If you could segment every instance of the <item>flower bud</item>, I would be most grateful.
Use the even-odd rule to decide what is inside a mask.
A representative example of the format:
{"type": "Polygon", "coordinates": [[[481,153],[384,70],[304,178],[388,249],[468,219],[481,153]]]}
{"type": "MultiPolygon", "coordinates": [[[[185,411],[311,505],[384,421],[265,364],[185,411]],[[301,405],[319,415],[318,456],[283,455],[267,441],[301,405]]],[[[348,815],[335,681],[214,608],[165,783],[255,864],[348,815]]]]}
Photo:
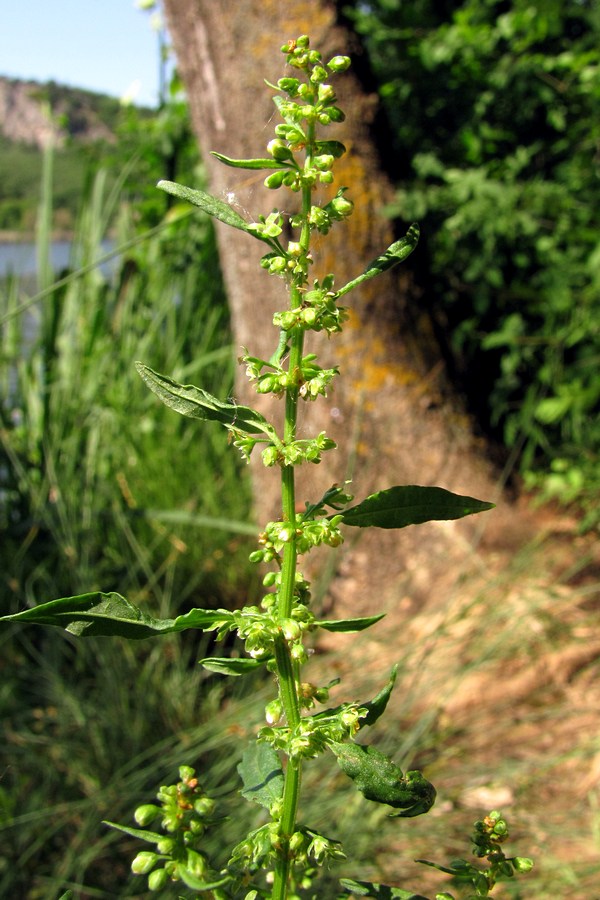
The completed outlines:
{"type": "Polygon", "coordinates": [[[201,816],[207,816],[213,813],[216,805],[216,801],[213,798],[206,796],[197,799],[194,803],[194,809],[197,814],[201,816]]]}
{"type": "Polygon", "coordinates": [[[314,158],[313,163],[316,169],[323,172],[330,171],[334,164],[334,157],[329,154],[322,154],[314,158]]]}
{"type": "Polygon", "coordinates": [[[277,86],[280,90],[287,92],[289,96],[293,97],[297,96],[300,83],[299,79],[288,77],[278,79],[277,86]]]}
{"type": "Polygon", "coordinates": [[[269,725],[276,725],[282,717],[282,703],[277,699],[270,702],[265,708],[265,719],[269,725]]]}
{"type": "Polygon", "coordinates": [[[284,636],[288,641],[295,640],[299,638],[301,634],[301,629],[298,623],[292,619],[286,619],[281,624],[281,629],[284,636]]]}
{"type": "Polygon", "coordinates": [[[305,648],[301,644],[297,643],[292,645],[290,652],[291,656],[293,660],[302,664],[307,663],[308,657],[305,648]]]}
{"type": "Polygon", "coordinates": [[[268,152],[278,161],[282,161],[291,159],[293,155],[289,148],[285,144],[281,139],[273,139],[268,143],[267,148],[268,152]]]}
{"type": "Polygon", "coordinates": [[[310,81],[314,84],[318,84],[321,85],[325,81],[327,77],[327,73],[325,69],[320,65],[316,65],[310,77],[310,81]]]}
{"type": "Polygon", "coordinates": [[[281,187],[284,178],[285,172],[281,170],[277,170],[279,171],[274,172],[265,178],[264,183],[265,187],[269,189],[276,189],[281,187]]]}
{"type": "Polygon", "coordinates": [[[170,855],[176,844],[175,839],[171,838],[165,838],[157,843],[157,851],[161,854],[166,855],[170,855]]]}
{"type": "Polygon", "coordinates": [[[334,57],[327,63],[327,67],[333,72],[342,72],[348,69],[351,65],[351,61],[349,57],[339,55],[334,57]]]}
{"type": "Polygon", "coordinates": [[[289,847],[290,851],[295,853],[303,848],[306,842],[306,838],[300,831],[293,833],[289,841],[289,847]]]}
{"type": "Polygon", "coordinates": [[[334,89],[330,85],[326,84],[320,84],[318,91],[318,101],[323,104],[333,103],[336,99],[334,89]]]}
{"type": "Polygon", "coordinates": [[[354,204],[342,196],[339,196],[332,199],[326,208],[330,211],[330,214],[336,217],[343,218],[347,217],[352,213],[354,204]]]}
{"type": "Polygon", "coordinates": [[[530,858],[516,857],[511,860],[516,872],[522,873],[526,873],[530,871],[533,867],[534,863],[530,858]]]}
{"type": "Polygon", "coordinates": [[[167,883],[168,879],[168,874],[165,868],[161,868],[153,871],[148,878],[148,887],[150,891],[158,891],[163,889],[167,883]]]}
{"type": "Polygon", "coordinates": [[[134,819],[140,826],[144,827],[152,822],[161,812],[160,808],[151,804],[146,804],[137,808],[134,813],[134,819]]]}
{"type": "Polygon", "coordinates": [[[262,457],[263,463],[266,467],[270,467],[274,465],[278,462],[279,457],[279,453],[276,447],[270,445],[263,450],[261,455],[262,457]]]}
{"type": "Polygon", "coordinates": [[[297,48],[303,49],[307,49],[310,44],[310,39],[308,35],[302,35],[297,38],[295,43],[297,48]]]}
{"type": "Polygon", "coordinates": [[[277,380],[275,375],[271,374],[267,374],[259,377],[256,388],[258,394],[264,394],[272,392],[277,385],[277,380]]]}
{"type": "Polygon", "coordinates": [[[146,851],[142,851],[133,859],[131,866],[131,871],[137,875],[144,875],[150,872],[159,858],[157,853],[146,851]]]}

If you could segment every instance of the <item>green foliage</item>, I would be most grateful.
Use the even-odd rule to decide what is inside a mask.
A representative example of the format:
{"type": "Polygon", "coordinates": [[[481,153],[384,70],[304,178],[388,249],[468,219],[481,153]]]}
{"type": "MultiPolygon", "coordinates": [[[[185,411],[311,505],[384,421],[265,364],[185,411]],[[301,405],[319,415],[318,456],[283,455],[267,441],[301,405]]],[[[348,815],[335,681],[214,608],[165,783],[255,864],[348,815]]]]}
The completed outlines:
{"type": "Polygon", "coordinates": [[[363,36],[392,128],[398,194],[391,213],[420,220],[427,237],[421,248],[418,277],[438,335],[481,421],[497,431],[508,448],[520,450],[520,470],[528,475],[529,484],[564,502],[578,501],[587,511],[586,525],[593,525],[597,515],[600,380],[597,375],[600,344],[599,257],[597,243],[597,211],[600,200],[596,150],[599,137],[600,79],[596,50],[600,33],[597,4],[575,2],[529,3],[463,0],[442,4],[376,0],[345,7],[363,36]]]}
{"type": "MultiPolygon", "coordinates": [[[[191,438],[194,425],[153,402],[131,363],[138,354],[185,377],[203,371],[206,386],[229,394],[233,380],[233,350],[210,222],[174,207],[158,229],[140,234],[140,226],[99,173],[77,223],[69,271],[55,284],[52,271],[44,277],[42,292],[31,297],[14,278],[3,283],[1,295],[0,478],[0,615],[43,609],[46,600],[84,590],[124,591],[135,600],[135,621],[187,615],[197,601],[211,607],[231,603],[250,583],[243,538],[250,528],[249,486],[223,435],[207,436],[199,456],[191,438]],[[102,247],[109,221],[115,223],[113,257],[107,260],[102,247]],[[224,554],[232,561],[226,572],[215,572],[224,554]]],[[[98,817],[123,818],[162,777],[164,749],[210,764],[214,782],[234,779],[236,756],[230,740],[209,722],[224,693],[197,664],[186,641],[164,638],[161,646],[92,638],[74,654],[73,631],[41,630],[28,634],[15,623],[2,634],[0,706],[4,732],[1,750],[0,823],[4,848],[0,862],[0,896],[53,897],[60,887],[86,885],[106,896],[127,896],[128,846],[121,853],[112,836],[98,835],[98,817]]],[[[39,255],[47,257],[49,233],[41,229],[39,255]]],[[[211,653],[209,638],[200,652],[211,653]]]]}

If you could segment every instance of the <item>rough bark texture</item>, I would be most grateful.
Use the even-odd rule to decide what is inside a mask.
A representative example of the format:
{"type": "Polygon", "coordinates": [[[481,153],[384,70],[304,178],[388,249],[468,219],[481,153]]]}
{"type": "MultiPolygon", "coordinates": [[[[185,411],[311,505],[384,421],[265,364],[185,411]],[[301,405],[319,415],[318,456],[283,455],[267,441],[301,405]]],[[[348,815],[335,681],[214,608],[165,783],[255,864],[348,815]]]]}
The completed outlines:
{"type": "MultiPolygon", "coordinates": [[[[342,452],[327,454],[320,466],[307,466],[300,472],[298,498],[316,500],[328,486],[351,475],[357,499],[386,486],[405,483],[438,484],[457,492],[494,499],[494,477],[474,442],[467,418],[441,388],[442,363],[431,365],[431,338],[424,321],[414,310],[406,317],[406,277],[400,267],[350,295],[351,320],[343,335],[329,341],[309,336],[309,349],[319,352],[321,364],[339,364],[342,374],[328,401],[304,405],[300,429],[311,435],[324,430],[337,441],[342,452]]],[[[264,78],[274,82],[286,72],[280,44],[303,33],[310,33],[312,45],[327,54],[347,53],[356,40],[336,23],[334,5],[320,0],[293,4],[252,0],[224,3],[213,0],[165,0],[168,23],[182,76],[189,95],[193,121],[207,167],[211,193],[231,201],[250,221],[283,203],[290,212],[289,194],[262,188],[263,174],[224,167],[208,154],[212,149],[237,158],[264,156],[266,143],[273,137],[273,106],[264,78]]],[[[404,532],[366,531],[349,540],[337,558],[335,573],[327,569],[328,558],[318,558],[319,574],[328,587],[326,604],[335,614],[396,607],[401,597],[406,611],[423,605],[426,595],[464,561],[472,538],[483,524],[477,520],[421,526],[404,532]]],[[[347,185],[356,210],[348,222],[336,226],[315,250],[314,278],[333,271],[339,286],[357,274],[393,241],[392,225],[380,212],[392,195],[391,185],[381,171],[369,129],[376,98],[366,95],[350,72],[336,80],[336,89],[348,120],[327,135],[343,141],[349,150],[338,167],[336,186],[347,185]]],[[[221,262],[230,302],[235,343],[266,359],[275,350],[276,334],[271,322],[274,310],[287,307],[283,282],[259,269],[262,245],[237,230],[218,226],[221,262]]],[[[278,516],[278,481],[273,472],[253,465],[258,521],[278,516]]],[[[237,387],[239,399],[273,416],[281,416],[281,407],[255,395],[241,376],[237,387]]]]}

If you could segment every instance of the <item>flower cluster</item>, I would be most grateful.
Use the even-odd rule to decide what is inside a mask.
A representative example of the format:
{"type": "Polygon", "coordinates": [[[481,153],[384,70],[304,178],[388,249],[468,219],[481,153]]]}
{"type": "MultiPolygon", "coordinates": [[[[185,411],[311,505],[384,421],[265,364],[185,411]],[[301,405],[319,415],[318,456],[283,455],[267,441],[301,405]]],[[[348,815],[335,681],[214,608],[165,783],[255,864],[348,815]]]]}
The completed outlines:
{"type": "Polygon", "coordinates": [[[259,542],[264,549],[253,552],[250,556],[251,562],[267,562],[278,558],[286,543],[295,541],[298,554],[307,553],[311,548],[325,544],[332,547],[340,546],[343,541],[343,536],[339,526],[343,518],[340,514],[330,518],[308,519],[302,514],[296,516],[295,524],[279,521],[267,523],[264,530],[259,537],[259,542]]]}
{"type": "Polygon", "coordinates": [[[258,739],[269,743],[276,749],[295,759],[317,757],[331,744],[341,743],[353,737],[361,727],[360,720],[368,713],[368,709],[349,702],[336,709],[301,718],[295,727],[270,724],[259,730],[258,739]]]}
{"type": "MultiPolygon", "coordinates": [[[[337,367],[325,369],[316,364],[316,354],[310,354],[303,357],[301,364],[292,371],[286,371],[281,364],[246,355],[239,360],[246,365],[246,375],[251,381],[256,380],[256,391],[260,394],[272,393],[276,395],[282,395],[290,388],[299,390],[299,395],[305,399],[314,400],[320,395],[325,396],[328,388],[333,379],[340,372],[337,367]],[[263,373],[263,369],[269,370],[263,373]]],[[[293,312],[279,313],[275,317],[281,317],[280,327],[287,331],[294,327],[303,327],[299,324],[306,312],[315,312],[311,309],[304,309],[293,312]]]]}
{"type": "Polygon", "coordinates": [[[193,768],[183,765],[179,770],[180,781],[176,784],[161,787],[156,795],[161,805],[145,804],[137,808],[134,815],[136,821],[143,829],[160,818],[160,825],[166,834],[136,832],[137,836],[156,845],[156,851],[143,851],[137,854],[131,865],[133,874],[148,876],[148,887],[150,891],[160,891],[170,882],[182,881],[190,887],[198,887],[203,883],[212,880],[215,874],[206,857],[199,848],[207,827],[214,822],[215,801],[204,793],[193,768]]]}

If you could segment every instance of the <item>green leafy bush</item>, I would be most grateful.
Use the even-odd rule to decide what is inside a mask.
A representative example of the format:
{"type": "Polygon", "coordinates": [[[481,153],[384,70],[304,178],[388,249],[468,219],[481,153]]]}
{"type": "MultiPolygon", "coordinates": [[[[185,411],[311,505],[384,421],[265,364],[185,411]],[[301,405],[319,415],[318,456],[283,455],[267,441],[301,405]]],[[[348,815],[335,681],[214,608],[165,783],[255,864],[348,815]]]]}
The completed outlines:
{"type": "Polygon", "coordinates": [[[600,250],[598,245],[597,212],[600,201],[597,148],[600,135],[600,70],[597,56],[600,22],[597,5],[573,0],[543,4],[465,0],[443,4],[377,1],[348,9],[364,39],[393,130],[397,195],[391,213],[420,220],[424,236],[418,278],[439,339],[481,422],[500,436],[507,448],[518,451],[527,483],[564,502],[578,501],[588,513],[584,525],[594,523],[594,499],[600,486],[598,468],[600,381],[597,374],[600,345],[600,250]]]}

